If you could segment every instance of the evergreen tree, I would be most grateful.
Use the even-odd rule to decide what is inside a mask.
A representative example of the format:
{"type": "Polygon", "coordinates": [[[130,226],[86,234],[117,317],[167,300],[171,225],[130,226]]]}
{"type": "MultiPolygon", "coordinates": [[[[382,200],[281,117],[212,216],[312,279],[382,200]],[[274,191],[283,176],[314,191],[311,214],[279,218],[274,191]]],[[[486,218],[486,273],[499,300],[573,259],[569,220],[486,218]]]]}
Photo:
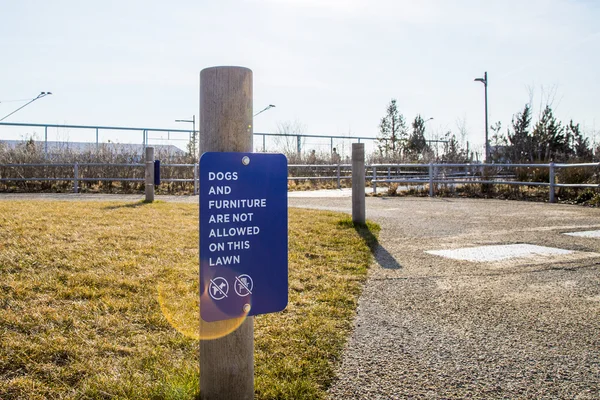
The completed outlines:
{"type": "Polygon", "coordinates": [[[566,129],[566,135],[569,140],[569,147],[571,156],[575,158],[580,161],[587,161],[591,162],[593,157],[592,150],[590,147],[589,140],[588,138],[584,138],[580,130],[580,124],[574,124],[572,119],[566,129]]]}
{"type": "Polygon", "coordinates": [[[442,161],[451,163],[453,162],[457,163],[466,162],[467,158],[468,158],[464,149],[461,148],[459,143],[454,134],[449,130],[445,135],[446,142],[444,146],[444,154],[442,157],[442,161]]]}
{"type": "Polygon", "coordinates": [[[430,150],[424,135],[425,131],[425,122],[421,116],[417,115],[412,123],[412,131],[409,137],[406,145],[406,149],[409,156],[412,160],[417,160],[424,157],[425,153],[428,153],[430,150]]]}
{"type": "Polygon", "coordinates": [[[501,133],[502,126],[500,121],[495,122],[490,128],[493,133],[490,139],[490,157],[492,162],[506,162],[510,157],[510,152],[508,148],[508,141],[506,137],[501,133]]]}
{"type": "Polygon", "coordinates": [[[551,108],[548,104],[542,113],[540,120],[536,124],[533,130],[532,135],[535,160],[542,162],[564,160],[568,155],[569,150],[567,144],[564,127],[561,124],[554,116],[551,108]]]}
{"type": "Polygon", "coordinates": [[[516,162],[533,162],[533,144],[529,129],[531,122],[531,109],[529,104],[526,104],[522,112],[516,114],[512,120],[512,135],[509,130],[508,137],[510,143],[511,161],[516,162]]]}
{"type": "Polygon", "coordinates": [[[407,131],[406,125],[404,117],[399,111],[395,99],[392,99],[387,108],[386,115],[382,118],[379,126],[380,130],[380,134],[377,138],[377,144],[381,154],[386,157],[395,157],[399,155],[406,141],[407,131]]]}
{"type": "Polygon", "coordinates": [[[198,142],[197,131],[195,131],[191,133],[190,139],[187,145],[187,150],[188,156],[194,163],[198,162],[198,142]]]}

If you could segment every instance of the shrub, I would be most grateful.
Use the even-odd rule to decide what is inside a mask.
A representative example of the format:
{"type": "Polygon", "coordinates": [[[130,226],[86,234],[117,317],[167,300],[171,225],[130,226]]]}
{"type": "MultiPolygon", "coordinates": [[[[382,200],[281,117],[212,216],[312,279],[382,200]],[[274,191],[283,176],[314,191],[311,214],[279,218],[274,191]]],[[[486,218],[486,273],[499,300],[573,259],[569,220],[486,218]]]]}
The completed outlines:
{"type": "Polygon", "coordinates": [[[390,196],[396,196],[398,193],[399,184],[397,183],[390,183],[388,188],[387,190],[387,194],[390,196]]]}
{"type": "MultiPolygon", "coordinates": [[[[0,178],[52,178],[52,181],[0,181],[0,191],[17,191],[68,192],[73,190],[73,184],[72,179],[74,175],[73,166],[48,165],[31,167],[22,164],[72,164],[76,162],[82,164],[94,163],[111,165],[80,165],[78,171],[79,178],[88,179],[79,181],[80,192],[99,192],[138,193],[144,191],[144,166],[117,166],[113,164],[143,164],[144,160],[139,154],[131,151],[119,151],[113,146],[107,144],[82,152],[76,152],[69,148],[67,142],[59,150],[46,156],[43,146],[31,139],[14,147],[0,145],[0,164],[21,164],[13,167],[0,167],[0,178]],[[93,178],[115,178],[115,181],[97,181],[93,178]],[[119,181],[118,178],[141,179],[140,181],[119,181]],[[56,180],[64,177],[66,180],[56,180]]],[[[163,179],[192,179],[195,175],[192,167],[167,167],[161,166],[161,174],[163,179]]],[[[157,193],[192,193],[194,187],[193,182],[175,182],[161,184],[157,189],[157,193]]],[[[168,154],[162,148],[155,152],[155,158],[161,160],[162,164],[190,164],[194,162],[193,158],[187,155],[174,157],[168,154]]]]}
{"type": "Polygon", "coordinates": [[[572,184],[576,184],[587,183],[591,181],[594,176],[596,172],[594,169],[590,168],[576,167],[571,168],[562,168],[558,169],[556,176],[558,181],[561,183],[572,184]]]}

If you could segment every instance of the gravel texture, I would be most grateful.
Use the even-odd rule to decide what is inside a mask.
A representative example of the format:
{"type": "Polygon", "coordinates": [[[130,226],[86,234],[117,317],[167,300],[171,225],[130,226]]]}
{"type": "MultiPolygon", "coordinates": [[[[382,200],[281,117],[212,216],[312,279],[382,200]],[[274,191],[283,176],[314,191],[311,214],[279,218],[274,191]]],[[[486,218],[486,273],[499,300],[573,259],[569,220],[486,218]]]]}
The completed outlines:
{"type": "MultiPolygon", "coordinates": [[[[337,381],[330,390],[331,399],[479,398],[600,399],[600,239],[567,236],[560,233],[600,229],[600,210],[575,206],[492,200],[405,198],[367,198],[367,217],[381,224],[380,245],[359,305],[354,330],[345,350],[337,381]],[[573,254],[482,263],[454,260],[424,253],[424,251],[512,243],[524,243],[573,250],[573,254]]],[[[329,209],[350,212],[350,199],[303,199],[289,199],[292,206],[329,209]]]]}

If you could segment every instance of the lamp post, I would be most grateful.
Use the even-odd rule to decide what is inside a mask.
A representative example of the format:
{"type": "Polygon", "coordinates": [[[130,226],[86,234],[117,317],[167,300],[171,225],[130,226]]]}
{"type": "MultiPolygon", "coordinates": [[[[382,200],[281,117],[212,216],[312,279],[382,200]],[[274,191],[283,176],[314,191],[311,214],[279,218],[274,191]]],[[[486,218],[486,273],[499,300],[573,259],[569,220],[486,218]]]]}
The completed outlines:
{"type": "Polygon", "coordinates": [[[275,105],[271,104],[269,104],[269,105],[257,113],[252,116],[254,117],[270,109],[275,107],[275,105]]]}
{"type": "Polygon", "coordinates": [[[0,119],[0,121],[2,121],[28,105],[39,99],[52,94],[52,92],[41,92],[38,96],[30,101],[24,105],[18,108],[12,112],[0,119]]]}
{"type": "Polygon", "coordinates": [[[193,127],[192,133],[189,138],[189,142],[190,142],[192,147],[190,149],[191,154],[195,161],[196,157],[197,147],[197,139],[195,125],[195,115],[193,115],[191,120],[187,119],[179,119],[175,120],[175,122],[179,122],[192,123],[193,127]]]}
{"type": "Polygon", "coordinates": [[[175,120],[175,122],[181,122],[192,123],[193,125],[193,131],[194,135],[196,131],[195,128],[195,116],[194,114],[191,120],[181,119],[175,120]]]}
{"type": "Polygon", "coordinates": [[[484,72],[484,78],[477,78],[473,80],[484,83],[485,95],[485,162],[488,163],[490,162],[490,156],[488,136],[488,97],[487,93],[488,81],[487,72],[484,72]]]}
{"type": "MultiPolygon", "coordinates": [[[[275,107],[275,105],[271,104],[269,104],[269,105],[257,113],[252,116],[255,117],[263,112],[275,107]]],[[[266,150],[266,142],[265,135],[263,135],[263,152],[267,151],[266,150]]]]}

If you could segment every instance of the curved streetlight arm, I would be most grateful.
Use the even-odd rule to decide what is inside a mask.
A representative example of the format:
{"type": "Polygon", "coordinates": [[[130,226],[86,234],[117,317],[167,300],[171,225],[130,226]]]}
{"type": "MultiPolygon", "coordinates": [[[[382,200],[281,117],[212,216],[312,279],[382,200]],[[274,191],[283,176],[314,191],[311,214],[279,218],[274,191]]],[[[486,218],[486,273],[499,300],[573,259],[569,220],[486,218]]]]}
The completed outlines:
{"type": "Polygon", "coordinates": [[[18,108],[12,112],[0,119],[0,121],[2,121],[10,116],[14,114],[28,105],[41,98],[52,94],[52,92],[41,92],[38,96],[30,101],[24,105],[18,108]]]}
{"type": "Polygon", "coordinates": [[[257,113],[252,116],[254,117],[270,109],[275,107],[275,105],[271,104],[269,104],[269,105],[257,113]]]}
{"type": "Polygon", "coordinates": [[[193,133],[197,132],[196,131],[195,126],[195,115],[193,115],[192,119],[178,119],[174,121],[177,122],[181,122],[192,123],[193,125],[193,133]]]}

